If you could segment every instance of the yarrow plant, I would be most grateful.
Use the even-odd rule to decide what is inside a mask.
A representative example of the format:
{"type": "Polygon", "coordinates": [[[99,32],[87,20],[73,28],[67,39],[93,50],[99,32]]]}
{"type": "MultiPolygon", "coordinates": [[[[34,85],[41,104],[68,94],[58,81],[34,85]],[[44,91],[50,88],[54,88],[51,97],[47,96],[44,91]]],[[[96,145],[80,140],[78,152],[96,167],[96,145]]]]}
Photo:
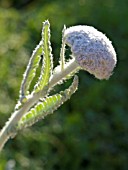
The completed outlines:
{"type": "Polygon", "coordinates": [[[27,127],[31,126],[49,114],[53,113],[57,109],[66,101],[67,101],[78,88],[78,76],[74,75],[81,69],[85,70],[99,79],[108,79],[111,75],[116,64],[116,53],[109,39],[105,35],[94,28],[90,26],[73,26],[69,28],[64,27],[62,34],[62,46],[60,52],[60,65],[54,68],[53,65],[53,58],[51,45],[50,40],[50,25],[49,21],[44,21],[42,31],[42,36],[41,40],[33,52],[28,64],[22,80],[19,95],[19,99],[11,116],[3,128],[0,133],[0,151],[3,148],[5,143],[11,138],[15,137],[17,132],[27,127]],[[72,77],[74,76],[73,82],[68,89],[52,95],[49,95],[53,88],[57,85],[72,77]],[[30,86],[33,79],[36,75],[36,71],[41,61],[42,63],[41,72],[37,82],[34,87],[32,91],[30,91],[30,86]],[[67,44],[71,49],[72,54],[70,61],[65,61],[65,48],[67,44]],[[42,55],[43,59],[41,60],[42,55]]]}

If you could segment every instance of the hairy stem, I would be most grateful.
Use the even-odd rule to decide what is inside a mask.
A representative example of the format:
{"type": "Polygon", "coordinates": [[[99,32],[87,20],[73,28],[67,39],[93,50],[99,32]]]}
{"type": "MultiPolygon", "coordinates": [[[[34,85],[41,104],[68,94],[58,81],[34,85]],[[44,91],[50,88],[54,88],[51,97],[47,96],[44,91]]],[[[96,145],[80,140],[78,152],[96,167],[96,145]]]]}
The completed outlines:
{"type": "Polygon", "coordinates": [[[61,71],[61,67],[60,65],[58,69],[57,70],[57,71],[52,77],[49,83],[49,88],[50,88],[56,85],[60,81],[64,78],[65,78],[70,74],[74,72],[79,69],[79,65],[76,63],[75,59],[70,60],[67,64],[66,64],[64,69],[62,70],[61,71]]]}
{"type": "MultiPolygon", "coordinates": [[[[9,138],[13,138],[16,135],[17,131],[16,127],[18,122],[21,118],[34,104],[38,102],[38,100],[46,95],[46,91],[45,93],[43,90],[37,93],[31,94],[27,101],[20,109],[15,111],[6,123],[2,130],[1,129],[0,136],[0,152],[3,149],[4,145],[8,140],[9,138]]],[[[78,64],[76,63],[74,59],[71,60],[71,61],[66,64],[64,70],[61,70],[61,68],[54,74],[50,80],[49,85],[49,92],[51,88],[56,85],[60,81],[71,73],[75,71],[75,70],[79,68],[78,64]]]]}
{"type": "Polygon", "coordinates": [[[1,151],[4,145],[7,141],[9,138],[13,138],[14,135],[15,137],[16,131],[16,127],[17,123],[21,118],[30,108],[32,106],[39,100],[40,96],[42,96],[42,94],[40,93],[36,94],[38,93],[35,94],[30,96],[30,97],[27,102],[23,105],[21,109],[15,111],[9,119],[8,122],[6,122],[5,126],[3,128],[0,133],[0,149],[1,151]]]}

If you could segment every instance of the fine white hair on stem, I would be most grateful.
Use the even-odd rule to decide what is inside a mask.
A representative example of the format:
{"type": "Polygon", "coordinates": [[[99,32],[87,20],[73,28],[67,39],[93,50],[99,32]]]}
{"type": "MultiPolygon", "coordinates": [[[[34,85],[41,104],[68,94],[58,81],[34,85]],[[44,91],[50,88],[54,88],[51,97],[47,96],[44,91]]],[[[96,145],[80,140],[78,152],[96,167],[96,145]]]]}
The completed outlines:
{"type": "Polygon", "coordinates": [[[80,25],[78,26],[74,26],[70,27],[65,30],[64,39],[65,43],[69,46],[71,47],[71,51],[73,56],[74,56],[76,61],[82,69],[86,70],[87,71],[91,74],[93,74],[96,78],[101,79],[108,79],[111,75],[115,66],[117,61],[116,57],[116,53],[113,47],[111,42],[104,34],[93,27],[91,26],[84,26],[80,25]]]}

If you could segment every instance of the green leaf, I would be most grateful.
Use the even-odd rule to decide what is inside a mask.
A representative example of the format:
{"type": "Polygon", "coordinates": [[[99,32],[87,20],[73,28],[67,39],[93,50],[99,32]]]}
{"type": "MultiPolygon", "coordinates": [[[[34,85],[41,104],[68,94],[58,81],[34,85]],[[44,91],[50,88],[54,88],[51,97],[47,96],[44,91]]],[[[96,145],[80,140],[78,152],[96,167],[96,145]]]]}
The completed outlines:
{"type": "Polygon", "coordinates": [[[29,94],[29,90],[28,92],[31,83],[36,73],[36,70],[39,64],[41,57],[40,57],[42,54],[42,49],[43,51],[42,46],[42,42],[41,40],[38,46],[37,46],[33,52],[28,64],[25,72],[23,76],[23,79],[21,84],[20,93],[20,98],[22,98],[29,94]]]}
{"type": "Polygon", "coordinates": [[[79,76],[75,75],[73,82],[69,88],[64,91],[63,91],[59,93],[63,96],[62,101],[63,102],[68,101],[66,100],[70,99],[70,97],[71,97],[74,92],[75,94],[76,89],[77,91],[78,85],[78,77],[79,76]]]}
{"type": "Polygon", "coordinates": [[[50,25],[49,21],[45,21],[43,24],[42,34],[43,48],[43,56],[42,67],[40,76],[38,81],[34,88],[34,92],[40,92],[38,91],[43,90],[44,87],[48,85],[50,77],[51,77],[53,68],[53,63],[52,50],[50,40],[50,25]]]}
{"type": "Polygon", "coordinates": [[[25,116],[23,116],[18,125],[18,129],[21,129],[26,127],[31,126],[39,120],[44,118],[44,116],[48,115],[48,114],[53,112],[53,111],[57,109],[57,108],[60,104],[60,102],[62,98],[63,97],[59,94],[57,94],[46,98],[44,102],[38,102],[36,106],[29,111],[25,116]]]}
{"type": "Polygon", "coordinates": [[[43,102],[38,102],[37,105],[24,115],[19,122],[18,125],[17,129],[20,130],[23,128],[25,128],[31,126],[38,121],[42,119],[49,114],[53,113],[56,110],[66,101],[68,100],[77,89],[78,85],[78,78],[76,75],[73,81],[73,82],[69,88],[59,93],[49,97],[45,98],[43,102]]]}

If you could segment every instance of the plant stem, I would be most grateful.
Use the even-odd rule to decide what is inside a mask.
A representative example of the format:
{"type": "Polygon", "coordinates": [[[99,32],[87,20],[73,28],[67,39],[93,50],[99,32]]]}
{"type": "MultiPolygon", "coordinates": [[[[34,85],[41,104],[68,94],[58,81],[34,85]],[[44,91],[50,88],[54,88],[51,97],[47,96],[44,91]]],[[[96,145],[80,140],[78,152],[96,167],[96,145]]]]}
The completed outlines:
{"type": "MultiPolygon", "coordinates": [[[[16,134],[17,133],[16,126],[18,122],[21,118],[34,104],[38,102],[39,98],[41,98],[45,96],[46,94],[46,92],[42,90],[43,91],[41,91],[37,93],[32,93],[29,97],[26,103],[24,103],[22,107],[18,110],[14,111],[14,112],[6,123],[2,130],[1,129],[0,136],[0,151],[2,150],[5,144],[8,140],[9,138],[13,138],[16,134]]],[[[49,85],[49,89],[56,85],[60,81],[68,75],[76,70],[78,70],[79,66],[78,65],[73,58],[71,61],[66,64],[64,70],[59,69],[59,71],[57,73],[53,74],[52,78],[50,80],[49,85]]]]}
{"type": "Polygon", "coordinates": [[[60,65],[56,73],[54,74],[53,75],[49,83],[49,88],[53,87],[54,86],[57,84],[58,84],[58,82],[65,78],[66,80],[66,77],[70,74],[74,72],[74,73],[79,69],[81,68],[79,66],[74,59],[71,60],[66,64],[64,69],[62,70],[61,71],[61,67],[60,65]]]}
{"type": "Polygon", "coordinates": [[[7,141],[9,138],[13,138],[14,137],[16,133],[16,129],[15,129],[18,122],[24,114],[28,111],[30,107],[36,103],[39,99],[41,95],[42,94],[37,93],[39,94],[36,93],[36,94],[30,96],[30,97],[26,103],[18,110],[17,110],[14,112],[6,123],[2,130],[1,129],[0,136],[0,151],[1,151],[4,145],[7,141]]]}

